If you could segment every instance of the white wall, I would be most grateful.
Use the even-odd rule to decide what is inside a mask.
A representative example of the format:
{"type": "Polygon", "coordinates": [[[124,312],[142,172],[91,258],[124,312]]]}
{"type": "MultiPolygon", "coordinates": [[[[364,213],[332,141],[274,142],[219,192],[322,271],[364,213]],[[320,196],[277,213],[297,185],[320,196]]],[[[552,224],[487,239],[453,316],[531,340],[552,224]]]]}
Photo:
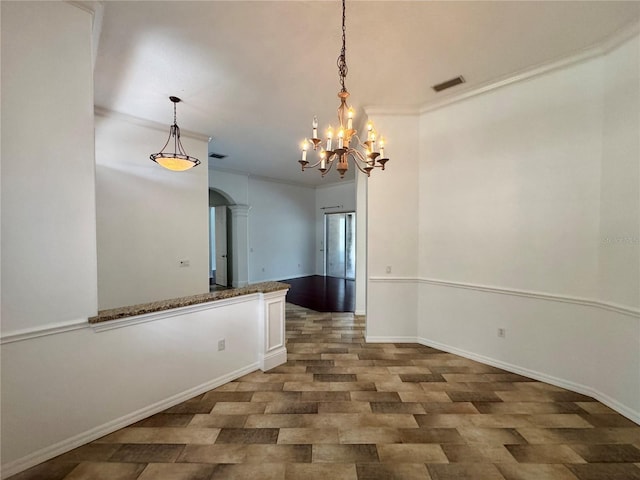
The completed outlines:
{"type": "Polygon", "coordinates": [[[249,216],[249,282],[253,283],[270,280],[276,280],[310,275],[314,273],[315,251],[314,227],[315,223],[315,192],[313,188],[269,181],[250,177],[249,182],[248,198],[250,207],[249,216]]]}
{"type": "Polygon", "coordinates": [[[377,129],[387,140],[389,161],[384,172],[376,168],[367,181],[367,243],[367,274],[369,278],[367,289],[367,339],[374,340],[384,337],[397,339],[416,338],[417,289],[415,284],[404,282],[402,278],[415,278],[418,273],[418,221],[418,159],[419,155],[418,132],[418,117],[414,115],[389,115],[369,113],[369,119],[374,122],[377,129]],[[392,278],[400,278],[397,282],[392,278]]]}
{"type": "Polygon", "coordinates": [[[594,396],[640,423],[640,314],[638,310],[640,290],[640,146],[640,114],[639,41],[637,36],[610,52],[436,108],[426,109],[418,116],[371,114],[393,144],[401,144],[401,158],[393,147],[388,175],[372,176],[368,184],[369,209],[367,339],[389,341],[414,340],[594,396]],[[506,338],[497,337],[498,328],[506,328],[506,338]],[[392,274],[385,274],[386,265],[392,266],[392,274]],[[406,222],[404,212],[413,216],[406,222]]]}
{"type": "Polygon", "coordinates": [[[93,120],[93,84],[91,72],[91,15],[67,3],[59,2],[2,2],[2,152],[1,216],[2,228],[2,332],[7,333],[85,318],[96,313],[97,308],[93,120]]]}
{"type": "Polygon", "coordinates": [[[595,60],[522,82],[425,114],[421,120],[420,219],[420,273],[422,277],[590,297],[596,294],[602,113],[601,102],[602,80],[600,60],[595,60]]]}
{"type": "Polygon", "coordinates": [[[640,307],[640,196],[639,192],[640,178],[640,97],[640,41],[636,38],[610,53],[604,60],[604,111],[600,225],[599,259],[600,275],[600,295],[603,300],[636,307],[640,307]]]}
{"type": "Polygon", "coordinates": [[[237,204],[249,206],[248,219],[248,257],[249,283],[298,277],[314,274],[316,261],[315,249],[316,243],[315,188],[274,181],[264,178],[211,169],[209,173],[209,187],[223,192],[237,204]]]}
{"type": "Polygon", "coordinates": [[[602,241],[607,237],[638,237],[639,210],[638,153],[639,110],[638,37],[609,54],[523,81],[423,114],[420,123],[420,216],[418,337],[423,343],[555,383],[598,398],[634,420],[640,422],[640,322],[638,311],[638,242],[611,245],[602,241]],[[497,328],[506,328],[506,338],[497,338],[497,328]]]}
{"type": "Polygon", "coordinates": [[[2,392],[3,396],[2,457],[4,475],[16,472],[113,431],[258,368],[258,356],[262,302],[258,294],[218,302],[208,309],[164,317],[158,320],[98,332],[86,324],[77,330],[5,343],[2,347],[2,392]],[[223,337],[227,348],[219,353],[215,347],[223,337]]]}
{"type": "Polygon", "coordinates": [[[324,246],[325,240],[324,217],[326,213],[334,213],[356,211],[356,193],[354,181],[339,181],[341,182],[316,187],[315,194],[315,275],[325,275],[325,265],[324,246]],[[324,207],[338,207],[336,208],[323,208],[324,207]]]}
{"type": "Polygon", "coordinates": [[[174,172],[164,169],[149,159],[149,155],[162,147],[168,137],[168,126],[155,128],[134,123],[124,115],[114,114],[96,115],[96,199],[98,266],[98,297],[100,310],[208,292],[209,238],[207,143],[205,139],[199,140],[182,135],[182,141],[186,151],[202,161],[201,165],[184,172],[174,172]],[[190,267],[181,267],[179,262],[184,259],[189,261],[190,267]]]}
{"type": "MultiPolygon", "coordinates": [[[[97,313],[96,231],[91,40],[91,14],[66,2],[2,2],[2,168],[2,324],[0,356],[1,374],[1,453],[3,478],[227,381],[258,367],[258,349],[264,308],[261,295],[245,296],[210,308],[100,332],[87,324],[87,318],[97,313]],[[221,337],[227,339],[224,353],[212,348],[221,337]]],[[[192,268],[208,265],[206,164],[200,168],[199,183],[162,178],[162,174],[146,177],[133,152],[140,143],[146,155],[163,144],[165,137],[123,123],[104,121],[97,130],[99,140],[113,140],[113,162],[101,162],[104,175],[97,180],[112,193],[110,181],[121,180],[118,191],[121,198],[111,198],[108,220],[129,219],[120,230],[100,239],[135,250],[142,246],[127,239],[128,230],[147,226],[150,215],[175,229],[185,227],[169,213],[162,194],[179,192],[189,197],[189,190],[201,184],[201,223],[180,234],[187,239],[201,228],[203,257],[191,256],[192,268]]],[[[123,268],[129,277],[137,275],[134,259],[123,268]]],[[[198,146],[186,141],[187,152],[198,151],[198,146]]],[[[196,155],[206,159],[206,147],[196,155]]],[[[109,153],[103,144],[99,151],[109,153]]],[[[154,250],[154,243],[144,245],[154,250]]]]}
{"type": "Polygon", "coordinates": [[[640,334],[640,321],[637,317],[595,307],[591,304],[539,297],[509,290],[485,291],[471,285],[441,285],[419,282],[419,309],[418,338],[421,343],[477,360],[595,397],[635,421],[640,422],[639,408],[640,398],[640,352],[637,345],[640,334]],[[506,338],[497,337],[497,328],[506,328],[506,338]]]}
{"type": "MultiPolygon", "coordinates": [[[[324,212],[356,211],[356,198],[355,183],[351,181],[340,182],[313,188],[288,184],[231,172],[209,169],[209,187],[223,192],[237,204],[249,205],[249,282],[291,278],[315,274],[324,275],[324,212]],[[320,210],[324,206],[337,206],[343,206],[336,209],[320,210]]],[[[363,303],[360,310],[364,310],[363,303]]]]}
{"type": "Polygon", "coordinates": [[[208,173],[209,181],[209,188],[217,189],[223,192],[231,199],[233,204],[244,205],[248,205],[249,201],[248,199],[249,179],[247,175],[240,174],[217,170],[209,169],[208,173]]]}

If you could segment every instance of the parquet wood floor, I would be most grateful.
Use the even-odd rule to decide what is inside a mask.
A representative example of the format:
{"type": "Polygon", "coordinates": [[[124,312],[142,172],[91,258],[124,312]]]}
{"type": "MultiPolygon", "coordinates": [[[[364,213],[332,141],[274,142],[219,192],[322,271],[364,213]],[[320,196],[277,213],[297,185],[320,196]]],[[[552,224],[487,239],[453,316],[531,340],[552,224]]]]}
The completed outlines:
{"type": "Polygon", "coordinates": [[[364,320],[347,313],[320,313],[287,304],[288,363],[268,372],[255,372],[19,474],[11,480],[235,480],[374,480],[378,479],[493,480],[640,480],[640,427],[592,398],[417,344],[366,344],[363,337],[364,320]]]}

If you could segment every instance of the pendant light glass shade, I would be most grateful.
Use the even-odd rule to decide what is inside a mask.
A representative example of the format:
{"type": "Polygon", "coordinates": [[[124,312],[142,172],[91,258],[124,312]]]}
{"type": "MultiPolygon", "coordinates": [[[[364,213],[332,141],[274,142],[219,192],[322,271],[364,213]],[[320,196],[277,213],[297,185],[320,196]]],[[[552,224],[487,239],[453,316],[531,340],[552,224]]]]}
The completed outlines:
{"type": "Polygon", "coordinates": [[[177,97],[172,96],[168,98],[174,103],[174,122],[171,126],[169,136],[167,141],[159,153],[150,154],[150,159],[165,168],[172,171],[184,171],[194,167],[201,163],[198,159],[187,155],[181,143],[180,136],[180,129],[177,124],[176,117],[176,104],[182,100],[177,97]],[[174,153],[163,152],[170,142],[172,137],[174,138],[174,153]]]}

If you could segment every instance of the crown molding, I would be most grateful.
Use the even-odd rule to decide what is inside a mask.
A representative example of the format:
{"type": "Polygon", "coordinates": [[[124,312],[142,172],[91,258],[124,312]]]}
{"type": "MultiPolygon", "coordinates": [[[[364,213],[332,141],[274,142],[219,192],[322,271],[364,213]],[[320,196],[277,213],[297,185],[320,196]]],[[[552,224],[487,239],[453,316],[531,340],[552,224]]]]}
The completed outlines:
{"type": "MultiPolygon", "coordinates": [[[[132,124],[165,132],[165,134],[168,130],[169,125],[156,122],[115,111],[98,106],[94,106],[94,112],[96,116],[117,119],[132,124]]],[[[210,136],[180,128],[181,136],[201,141],[208,142],[210,136]]]]}
{"type": "Polygon", "coordinates": [[[104,13],[104,1],[87,0],[83,1],[79,0],[65,0],[66,3],[88,13],[92,16],[92,67],[94,70],[97,57],[98,49],[102,28],[104,13]]]}
{"type": "Polygon", "coordinates": [[[633,21],[599,42],[577,51],[570,55],[533,66],[517,72],[511,73],[502,77],[456,93],[427,102],[418,107],[412,106],[390,106],[374,105],[363,107],[367,115],[415,116],[436,110],[464,100],[473,97],[525,80],[608,54],[612,50],[640,34],[640,22],[633,21]]]}
{"type": "Polygon", "coordinates": [[[96,1],[84,0],[86,1],[78,0],[65,0],[65,2],[86,12],[90,13],[91,15],[95,15],[97,11],[103,7],[102,1],[96,1]]]}
{"type": "Polygon", "coordinates": [[[353,183],[355,180],[341,180],[328,184],[317,185],[298,182],[280,179],[256,174],[248,173],[244,171],[222,167],[212,166],[210,162],[209,166],[209,170],[214,173],[217,172],[228,173],[243,176],[249,179],[255,179],[268,182],[312,189],[319,189],[333,187],[346,183],[353,183]]]}
{"type": "Polygon", "coordinates": [[[568,56],[531,67],[482,84],[474,88],[451,95],[438,100],[425,103],[419,109],[420,114],[431,112],[450,105],[506,86],[580,63],[605,55],[617,47],[640,34],[640,22],[634,21],[597,43],[580,50],[568,56]]]}
{"type": "Polygon", "coordinates": [[[599,42],[595,48],[600,48],[602,54],[606,54],[608,53],[617,47],[630,40],[635,36],[640,34],[640,21],[635,21],[626,25],[622,28],[603,40],[602,42],[599,42]]]}

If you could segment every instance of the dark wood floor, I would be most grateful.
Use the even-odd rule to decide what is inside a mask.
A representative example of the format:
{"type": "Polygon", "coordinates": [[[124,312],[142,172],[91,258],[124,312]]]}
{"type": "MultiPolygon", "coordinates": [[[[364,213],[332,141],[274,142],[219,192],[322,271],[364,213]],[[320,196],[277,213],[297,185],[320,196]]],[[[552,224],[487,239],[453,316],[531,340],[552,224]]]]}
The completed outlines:
{"type": "Polygon", "coordinates": [[[315,275],[311,276],[282,280],[292,286],[287,295],[287,302],[317,311],[322,312],[355,312],[355,281],[338,278],[315,275]]]}

